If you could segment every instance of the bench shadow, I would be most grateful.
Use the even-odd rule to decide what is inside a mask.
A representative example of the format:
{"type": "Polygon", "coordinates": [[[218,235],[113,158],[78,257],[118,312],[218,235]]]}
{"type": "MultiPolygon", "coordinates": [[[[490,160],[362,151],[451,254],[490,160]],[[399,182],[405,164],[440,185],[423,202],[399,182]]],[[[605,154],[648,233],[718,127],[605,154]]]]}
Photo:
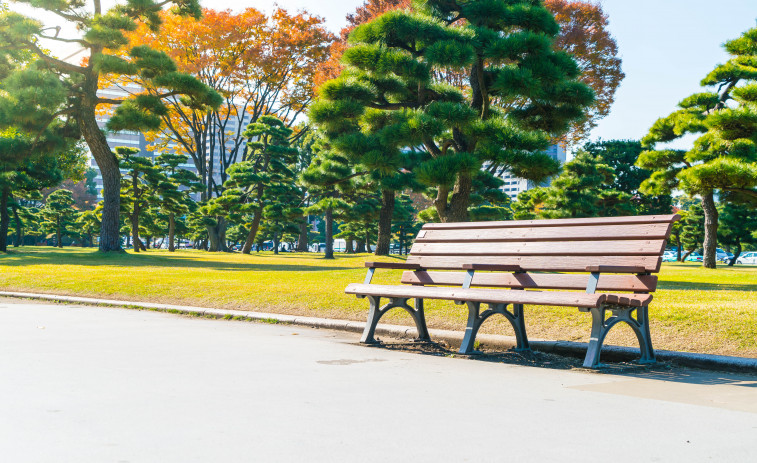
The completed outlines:
{"type": "Polygon", "coordinates": [[[742,374],[701,370],[679,366],[671,362],[660,362],[650,365],[643,365],[632,362],[620,362],[604,363],[596,370],[582,368],[583,359],[537,351],[525,352],[517,352],[513,350],[480,352],[474,355],[462,355],[442,341],[418,342],[393,340],[389,342],[383,342],[367,347],[417,353],[423,355],[463,358],[477,361],[562,370],[573,370],[604,375],[701,385],[732,385],[744,387],[757,388],[757,375],[742,374]]]}

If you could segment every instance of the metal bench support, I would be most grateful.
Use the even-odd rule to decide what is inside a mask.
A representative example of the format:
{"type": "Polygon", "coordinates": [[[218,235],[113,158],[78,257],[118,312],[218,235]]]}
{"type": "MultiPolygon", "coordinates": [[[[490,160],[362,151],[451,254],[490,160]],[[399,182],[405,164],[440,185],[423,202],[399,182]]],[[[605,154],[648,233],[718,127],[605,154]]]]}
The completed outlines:
{"type": "Polygon", "coordinates": [[[600,308],[582,309],[590,312],[592,316],[592,331],[586,356],[583,364],[584,368],[596,368],[600,366],[600,353],[605,338],[610,329],[619,322],[625,322],[632,328],[639,342],[641,354],[640,363],[649,364],[656,362],[650,334],[648,312],[648,307],[605,306],[600,308]],[[612,313],[611,317],[606,317],[606,313],[609,309],[612,313]],[[633,311],[637,312],[634,317],[633,311]]]}
{"type": "Polygon", "coordinates": [[[516,338],[516,351],[530,351],[529,343],[527,338],[522,304],[513,304],[513,312],[506,310],[507,304],[489,304],[489,309],[481,313],[480,308],[481,302],[466,302],[469,310],[469,316],[464,338],[459,350],[459,354],[470,354],[474,352],[475,337],[482,323],[490,316],[496,314],[500,314],[506,317],[513,327],[516,338]]]}
{"type": "Polygon", "coordinates": [[[377,343],[374,336],[377,325],[382,316],[391,309],[399,307],[405,309],[412,317],[415,323],[418,333],[417,341],[430,341],[430,337],[426,324],[423,303],[423,299],[419,298],[415,298],[415,308],[408,305],[408,298],[390,298],[390,302],[380,308],[380,297],[376,296],[366,296],[369,300],[370,305],[367,323],[360,342],[367,344],[377,343]]]}

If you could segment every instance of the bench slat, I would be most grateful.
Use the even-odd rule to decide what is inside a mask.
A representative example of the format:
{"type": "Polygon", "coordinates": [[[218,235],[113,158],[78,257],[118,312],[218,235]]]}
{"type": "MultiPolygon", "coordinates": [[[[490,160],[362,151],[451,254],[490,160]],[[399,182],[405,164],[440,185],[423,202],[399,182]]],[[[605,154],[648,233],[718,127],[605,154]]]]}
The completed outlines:
{"type": "MultiPolygon", "coordinates": [[[[552,274],[530,273],[515,274],[509,273],[492,273],[476,272],[471,283],[471,287],[500,287],[529,289],[534,288],[574,290],[583,290],[587,287],[588,274],[552,274]]],[[[602,274],[599,279],[597,291],[628,291],[651,292],[655,291],[658,279],[655,275],[618,275],[602,274]]],[[[465,272],[453,272],[425,271],[415,272],[407,271],[402,274],[401,283],[413,285],[437,285],[462,286],[466,276],[465,272]]]]}
{"type": "Polygon", "coordinates": [[[533,255],[556,256],[605,256],[642,255],[657,256],[661,254],[665,247],[666,239],[652,240],[596,241],[581,241],[547,242],[541,241],[519,242],[417,242],[412,246],[410,254],[414,255],[485,256],[526,256],[533,255]]]}
{"type": "Polygon", "coordinates": [[[670,215],[657,215],[635,216],[612,217],[569,219],[531,220],[507,221],[477,222],[433,223],[428,223],[423,226],[423,230],[440,229],[475,229],[498,228],[516,228],[525,227],[529,228],[562,226],[565,227],[587,225],[637,224],[664,223],[673,223],[681,217],[676,214],[670,215]]]}
{"type": "Polygon", "coordinates": [[[442,269],[457,270],[461,269],[463,264],[473,263],[484,264],[518,265],[525,271],[582,272],[586,272],[587,266],[594,265],[627,266],[643,266],[647,272],[654,273],[659,271],[661,263],[660,255],[648,256],[490,256],[428,256],[411,254],[407,259],[407,263],[416,263],[425,269],[442,269]]]}
{"type": "Polygon", "coordinates": [[[649,224],[624,224],[593,226],[556,226],[532,228],[500,228],[492,229],[488,228],[476,229],[424,229],[417,235],[416,242],[467,242],[484,241],[489,242],[512,241],[575,241],[588,240],[592,241],[603,240],[629,240],[666,239],[673,224],[666,222],[649,224]]]}
{"type": "Polygon", "coordinates": [[[624,305],[639,306],[648,304],[652,300],[652,295],[618,294],[606,294],[602,293],[590,294],[575,292],[505,290],[491,289],[467,289],[457,288],[362,284],[349,284],[344,292],[351,294],[369,296],[434,299],[440,299],[456,301],[475,301],[485,303],[507,303],[516,304],[596,308],[605,302],[624,305]]]}

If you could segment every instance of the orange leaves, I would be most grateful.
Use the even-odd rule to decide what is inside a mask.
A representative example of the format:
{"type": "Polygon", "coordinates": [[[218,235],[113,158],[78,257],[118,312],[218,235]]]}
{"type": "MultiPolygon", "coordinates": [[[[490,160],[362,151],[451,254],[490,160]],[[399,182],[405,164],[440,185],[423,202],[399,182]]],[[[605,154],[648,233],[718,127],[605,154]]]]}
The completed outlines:
{"type": "Polygon", "coordinates": [[[568,142],[575,143],[586,137],[597,124],[598,120],[607,115],[614,100],[614,93],[625,76],[621,68],[621,60],[618,56],[618,48],[616,42],[607,29],[608,17],[602,10],[600,5],[583,1],[555,0],[545,0],[545,6],[553,12],[561,28],[555,43],[555,48],[572,53],[583,73],[579,80],[590,86],[595,92],[596,102],[589,110],[586,120],[576,123],[568,135],[568,142]]]}

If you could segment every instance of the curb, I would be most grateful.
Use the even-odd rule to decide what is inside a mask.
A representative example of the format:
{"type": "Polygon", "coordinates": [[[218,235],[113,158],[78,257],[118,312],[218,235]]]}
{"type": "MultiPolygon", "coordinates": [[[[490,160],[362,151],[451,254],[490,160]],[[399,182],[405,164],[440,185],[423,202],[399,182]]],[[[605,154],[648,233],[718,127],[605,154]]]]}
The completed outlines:
{"type": "MultiPolygon", "coordinates": [[[[309,327],[362,333],[365,323],[356,321],[233,310],[153,303],[31,293],[0,291],[0,296],[18,298],[113,307],[145,309],[162,312],[217,318],[230,318],[241,320],[282,323],[309,327]]],[[[714,355],[658,350],[656,354],[657,359],[682,366],[713,370],[746,373],[757,373],[757,358],[714,355]]],[[[587,343],[560,341],[528,340],[531,347],[538,351],[573,357],[584,358],[587,348],[587,343]]],[[[604,346],[602,350],[602,360],[621,361],[631,361],[640,357],[640,349],[617,346],[604,346]]],[[[515,337],[499,335],[480,334],[476,338],[480,345],[491,348],[510,349],[516,346],[515,337]]],[[[379,324],[375,334],[396,338],[405,339],[416,337],[415,327],[379,324]]],[[[432,339],[444,341],[453,346],[460,346],[464,334],[458,331],[429,329],[432,339]]]]}

